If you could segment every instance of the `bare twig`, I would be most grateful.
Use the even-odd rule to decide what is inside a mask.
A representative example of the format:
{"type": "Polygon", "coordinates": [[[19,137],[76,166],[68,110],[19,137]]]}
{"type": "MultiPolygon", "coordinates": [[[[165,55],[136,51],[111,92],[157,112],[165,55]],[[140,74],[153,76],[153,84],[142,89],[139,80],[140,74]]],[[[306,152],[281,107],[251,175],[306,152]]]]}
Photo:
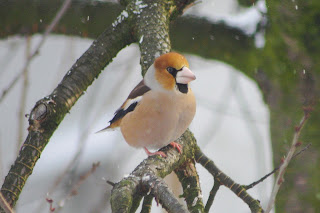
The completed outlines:
{"type": "Polygon", "coordinates": [[[212,205],[217,192],[219,189],[221,185],[221,183],[217,180],[215,178],[214,183],[212,190],[211,189],[210,194],[207,202],[205,207],[205,211],[204,212],[208,213],[212,205]]]}
{"type": "Polygon", "coordinates": [[[4,213],[14,213],[14,211],[3,196],[1,192],[0,193],[0,206],[4,211],[4,213]]]}
{"type": "Polygon", "coordinates": [[[93,163],[93,164],[90,170],[85,173],[84,175],[80,176],[79,180],[74,184],[71,190],[70,190],[68,195],[63,199],[58,202],[59,206],[57,209],[57,213],[62,208],[67,200],[70,200],[70,198],[78,194],[78,190],[85,180],[92,174],[96,171],[97,167],[101,166],[100,165],[100,162],[96,162],[98,163],[93,163]]]}
{"type": "Polygon", "coordinates": [[[106,182],[113,187],[115,186],[115,183],[111,181],[107,180],[106,182]]]}
{"type": "MultiPolygon", "coordinates": [[[[23,131],[24,133],[23,123],[25,119],[25,111],[24,113],[26,103],[27,91],[29,82],[28,81],[28,68],[26,67],[24,71],[23,69],[23,84],[21,94],[20,106],[19,110],[18,123],[18,133],[17,148],[17,152],[19,152],[21,146],[23,141],[23,131]]],[[[30,57],[31,51],[30,53],[31,43],[31,36],[27,36],[26,39],[26,59],[27,61],[30,57]]]]}
{"type": "Polygon", "coordinates": [[[49,210],[50,212],[54,212],[55,210],[55,208],[53,206],[53,199],[49,198],[46,198],[46,200],[49,205],[49,210]]]}
{"type": "Polygon", "coordinates": [[[304,115],[300,122],[298,126],[295,127],[295,132],[293,137],[292,144],[287,154],[287,158],[286,156],[281,163],[278,176],[277,176],[270,199],[267,206],[266,213],[270,212],[274,205],[275,199],[281,185],[284,181],[284,174],[288,165],[292,158],[297,147],[301,145],[301,142],[298,141],[303,127],[309,117],[312,110],[312,108],[311,107],[307,107],[303,109],[304,111],[304,115]]]}
{"type": "Polygon", "coordinates": [[[195,154],[195,158],[196,162],[200,163],[204,168],[206,168],[209,173],[212,174],[215,179],[216,180],[222,185],[226,186],[228,188],[233,192],[247,204],[252,212],[255,213],[259,213],[263,212],[263,210],[258,200],[256,200],[249,195],[244,187],[239,184],[235,182],[229,177],[225,174],[215,165],[213,161],[208,158],[200,149],[199,146],[196,150],[195,154]]]}
{"type": "MultiPolygon", "coordinates": [[[[281,166],[278,166],[269,173],[267,174],[257,181],[254,182],[246,186],[242,186],[246,188],[246,190],[253,188],[253,187],[262,182],[271,175],[278,171],[280,167],[281,166]]],[[[308,149],[311,145],[311,143],[308,143],[310,144],[306,144],[308,145],[306,146],[292,157],[293,158],[297,157],[299,155],[308,149]]]]}
{"type": "Polygon", "coordinates": [[[72,0],[65,0],[63,4],[50,24],[46,29],[40,41],[34,50],[26,61],[22,69],[23,70],[19,72],[11,82],[8,87],[4,89],[0,97],[0,103],[1,103],[6,95],[13,87],[24,73],[27,71],[30,64],[33,58],[39,53],[39,49],[41,48],[45,41],[48,36],[52,31],[58,23],[70,5],[72,0]]]}

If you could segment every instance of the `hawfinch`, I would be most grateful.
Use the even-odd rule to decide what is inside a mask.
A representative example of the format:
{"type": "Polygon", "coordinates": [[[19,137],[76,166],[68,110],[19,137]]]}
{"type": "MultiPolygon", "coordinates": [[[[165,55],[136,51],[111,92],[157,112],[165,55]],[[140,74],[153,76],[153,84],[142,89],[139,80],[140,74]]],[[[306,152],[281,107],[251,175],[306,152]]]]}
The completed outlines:
{"type": "Polygon", "coordinates": [[[110,125],[100,131],[102,131],[119,127],[126,142],[130,145],[138,148],[143,147],[148,155],[159,155],[166,157],[164,153],[160,151],[152,153],[147,148],[156,149],[166,146],[170,144],[174,147],[181,153],[181,145],[175,142],[184,132],[190,124],[194,117],[196,109],[196,104],[194,95],[188,84],[190,82],[197,79],[189,68],[188,62],[184,56],[174,52],[170,52],[157,58],[152,66],[148,70],[143,79],[132,91],[129,95],[127,99],[115,113],[113,119],[109,121],[110,125]]]}

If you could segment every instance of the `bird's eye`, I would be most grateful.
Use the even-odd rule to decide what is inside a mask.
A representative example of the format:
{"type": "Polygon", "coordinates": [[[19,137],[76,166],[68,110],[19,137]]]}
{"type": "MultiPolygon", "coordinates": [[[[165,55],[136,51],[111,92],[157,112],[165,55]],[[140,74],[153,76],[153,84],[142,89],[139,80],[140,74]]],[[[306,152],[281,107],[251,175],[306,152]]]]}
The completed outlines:
{"type": "Polygon", "coordinates": [[[176,71],[176,69],[172,67],[167,67],[167,71],[170,73],[172,73],[176,71]]]}

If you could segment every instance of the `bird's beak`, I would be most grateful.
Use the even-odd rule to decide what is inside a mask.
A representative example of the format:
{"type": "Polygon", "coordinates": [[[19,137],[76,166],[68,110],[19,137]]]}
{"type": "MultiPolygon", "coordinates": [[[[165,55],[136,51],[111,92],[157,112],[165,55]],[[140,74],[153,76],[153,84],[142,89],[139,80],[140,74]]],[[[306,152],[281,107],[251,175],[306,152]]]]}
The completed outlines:
{"type": "Polygon", "coordinates": [[[196,77],[192,71],[188,68],[184,66],[182,70],[177,72],[176,78],[176,82],[182,84],[186,84],[196,79],[196,77]]]}

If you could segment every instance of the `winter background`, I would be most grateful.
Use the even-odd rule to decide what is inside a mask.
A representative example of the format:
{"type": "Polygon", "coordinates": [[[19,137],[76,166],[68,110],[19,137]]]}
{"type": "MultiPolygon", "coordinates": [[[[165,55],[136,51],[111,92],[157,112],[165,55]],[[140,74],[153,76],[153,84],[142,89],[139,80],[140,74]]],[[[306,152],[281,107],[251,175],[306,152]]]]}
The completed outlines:
{"type": "MultiPolygon", "coordinates": [[[[137,45],[131,45],[121,51],[110,65],[101,73],[99,77],[80,99],[65,118],[50,140],[22,192],[16,207],[16,212],[49,212],[49,206],[45,198],[52,198],[57,212],[111,212],[109,198],[112,187],[106,183],[106,180],[117,182],[130,173],[141,161],[147,157],[143,149],[135,149],[127,145],[119,131],[106,132],[98,134],[93,134],[106,126],[115,111],[123,102],[131,90],[141,79],[139,60],[139,50],[137,45]],[[85,174],[95,162],[101,162],[100,166],[79,186],[77,195],[69,196],[70,191],[81,175],[85,174]]],[[[257,180],[272,170],[272,155],[269,128],[269,111],[263,100],[262,95],[256,83],[229,65],[218,61],[205,59],[192,55],[186,55],[191,69],[198,78],[191,84],[197,100],[197,113],[190,127],[204,153],[213,160],[220,169],[240,184],[249,184],[257,180]]],[[[29,113],[36,101],[51,93],[77,58],[90,46],[92,40],[74,37],[51,35],[42,47],[38,56],[32,61],[28,71],[26,87],[22,77],[0,104],[1,119],[0,124],[0,170],[1,184],[15,159],[21,144],[26,138],[28,125],[27,118],[21,118],[19,111],[25,114],[29,113]],[[23,104],[24,93],[26,100],[23,104]]],[[[242,8],[233,0],[213,0],[200,2],[188,10],[187,14],[191,15],[204,16],[213,21],[224,21],[233,26],[237,26],[249,34],[254,32],[256,25],[262,17],[260,12],[265,10],[265,1],[259,1],[249,9],[242,8]]],[[[0,41],[0,91],[2,92],[21,70],[25,62],[27,45],[26,38],[15,36],[0,41]]],[[[248,206],[228,189],[221,186],[210,212],[250,212],[248,206]]],[[[270,178],[248,191],[253,197],[260,200],[264,208],[271,192],[273,179],[270,178]]],[[[205,203],[213,184],[213,177],[205,170],[197,164],[205,203]]],[[[182,192],[175,176],[171,174],[165,179],[177,195],[182,192]]],[[[41,39],[41,35],[33,35],[30,42],[32,50],[41,39]]],[[[256,35],[256,46],[264,46],[263,35],[256,35]]],[[[157,207],[154,202],[152,212],[162,212],[161,206],[157,207]]]]}

